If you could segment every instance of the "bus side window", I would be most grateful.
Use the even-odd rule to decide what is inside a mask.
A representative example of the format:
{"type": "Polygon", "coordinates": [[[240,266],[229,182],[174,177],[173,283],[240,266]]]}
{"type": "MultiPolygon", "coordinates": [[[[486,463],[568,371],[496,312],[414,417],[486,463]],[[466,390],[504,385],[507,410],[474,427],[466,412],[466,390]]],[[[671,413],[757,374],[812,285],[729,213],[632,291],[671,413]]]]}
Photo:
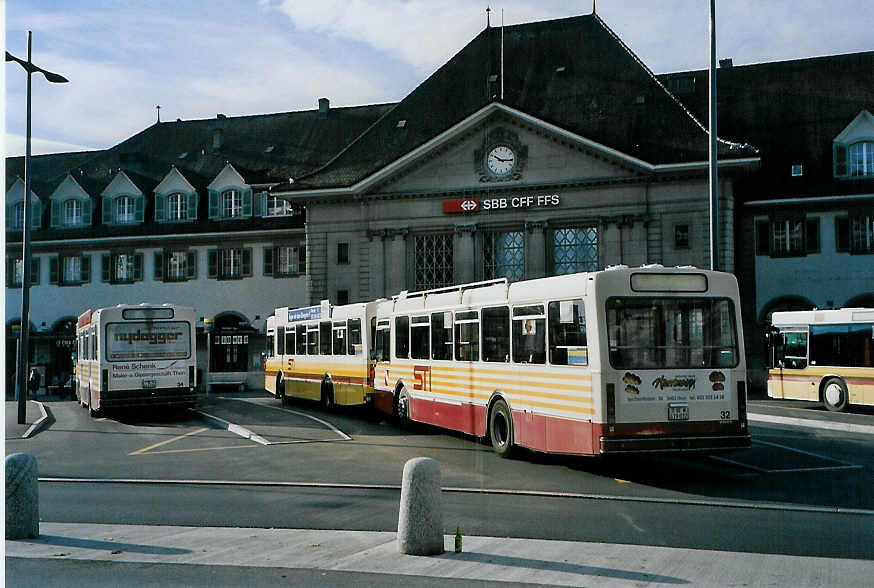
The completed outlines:
{"type": "Polygon", "coordinates": [[[429,331],[430,323],[428,315],[412,317],[411,330],[411,345],[410,354],[412,359],[430,359],[430,335],[429,331]]]}
{"type": "Polygon", "coordinates": [[[347,351],[348,355],[362,355],[363,349],[361,335],[361,319],[348,319],[347,343],[348,347],[347,351]]]}
{"type": "Polygon", "coordinates": [[[409,317],[405,316],[399,316],[395,318],[395,357],[406,359],[409,355],[409,317]]]}
{"type": "Polygon", "coordinates": [[[320,340],[319,353],[322,355],[332,355],[332,323],[329,321],[324,321],[319,324],[319,334],[320,340]]]}
{"type": "Polygon", "coordinates": [[[273,334],[268,334],[266,342],[266,356],[275,356],[275,352],[274,343],[275,338],[273,334]]]}
{"type": "Polygon", "coordinates": [[[586,328],[584,305],[581,299],[550,302],[548,306],[549,332],[549,347],[550,363],[557,365],[577,365],[584,366],[588,365],[588,354],[586,328]]]}
{"type": "Polygon", "coordinates": [[[289,326],[285,333],[285,343],[284,352],[286,355],[290,355],[294,354],[295,350],[295,331],[293,327],[289,326]]]}
{"type": "Polygon", "coordinates": [[[295,350],[297,355],[306,355],[307,348],[306,325],[296,325],[296,346],[295,350]]]}
{"type": "Polygon", "coordinates": [[[455,313],[455,359],[459,361],[479,361],[479,317],[477,311],[465,311],[455,313]]]}
{"type": "Polygon", "coordinates": [[[391,332],[389,320],[384,321],[379,321],[376,333],[376,361],[381,362],[390,361],[391,336],[390,335],[391,332]]]}
{"type": "Polygon", "coordinates": [[[490,362],[508,362],[510,357],[509,316],[509,307],[486,308],[482,310],[483,350],[483,361],[490,362]]]}
{"type": "Polygon", "coordinates": [[[804,369],[807,365],[807,332],[793,331],[787,331],[778,335],[778,345],[775,355],[776,367],[781,367],[791,369],[804,369]]]}
{"type": "Polygon", "coordinates": [[[287,352],[285,351],[284,338],[285,328],[281,326],[276,328],[276,331],[277,355],[283,355],[287,352]]]}
{"type": "Polygon", "coordinates": [[[451,360],[453,343],[452,316],[451,312],[437,312],[431,314],[431,347],[432,359],[437,360],[451,360]]]}
{"type": "Polygon", "coordinates": [[[526,363],[541,364],[545,363],[546,322],[543,305],[534,305],[530,306],[513,307],[512,334],[512,355],[514,363],[526,363]]]}
{"type": "Polygon", "coordinates": [[[313,325],[309,325],[307,329],[307,355],[319,355],[319,335],[318,324],[313,325]]]}

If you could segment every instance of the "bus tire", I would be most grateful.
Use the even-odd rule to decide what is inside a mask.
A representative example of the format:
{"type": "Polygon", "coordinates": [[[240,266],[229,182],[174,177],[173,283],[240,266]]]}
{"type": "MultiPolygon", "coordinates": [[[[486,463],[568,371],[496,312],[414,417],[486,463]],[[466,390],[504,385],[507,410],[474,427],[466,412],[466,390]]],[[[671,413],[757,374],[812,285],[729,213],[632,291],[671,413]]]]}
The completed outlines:
{"type": "Polygon", "coordinates": [[[833,377],[825,381],[822,390],[822,400],[827,409],[831,411],[840,412],[846,411],[849,405],[849,400],[848,391],[845,383],[841,378],[833,377]]]}
{"type": "Polygon", "coordinates": [[[323,409],[327,411],[332,411],[335,407],[333,389],[332,385],[329,383],[324,383],[322,387],[321,400],[321,404],[323,409]]]}
{"type": "Polygon", "coordinates": [[[514,441],[512,416],[506,402],[499,398],[493,405],[489,415],[489,435],[493,449],[501,458],[508,458],[512,454],[514,441]]]}
{"type": "Polygon", "coordinates": [[[404,429],[409,429],[411,425],[409,395],[405,387],[401,387],[398,393],[395,405],[395,416],[400,427],[404,429]]]}

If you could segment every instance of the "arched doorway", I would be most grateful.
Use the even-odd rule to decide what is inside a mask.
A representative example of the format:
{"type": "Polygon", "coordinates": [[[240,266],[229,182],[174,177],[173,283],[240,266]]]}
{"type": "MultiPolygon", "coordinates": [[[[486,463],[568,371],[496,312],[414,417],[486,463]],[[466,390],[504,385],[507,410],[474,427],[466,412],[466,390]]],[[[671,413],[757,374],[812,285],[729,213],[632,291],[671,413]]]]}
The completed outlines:
{"type": "Polygon", "coordinates": [[[250,340],[256,333],[245,316],[240,313],[229,311],[217,315],[213,320],[209,338],[209,376],[208,389],[215,385],[229,385],[244,388],[247,384],[250,362],[250,344],[255,342],[250,340]]]}
{"type": "Polygon", "coordinates": [[[770,301],[765,305],[759,315],[758,320],[759,326],[763,328],[770,324],[771,316],[774,312],[782,311],[811,310],[816,306],[810,300],[800,296],[781,296],[770,301]]]}
{"type": "Polygon", "coordinates": [[[72,393],[72,387],[68,385],[72,376],[73,362],[72,353],[75,348],[76,318],[66,317],[55,322],[48,337],[51,345],[49,355],[49,363],[46,367],[46,385],[54,388],[62,395],[72,393]]]}

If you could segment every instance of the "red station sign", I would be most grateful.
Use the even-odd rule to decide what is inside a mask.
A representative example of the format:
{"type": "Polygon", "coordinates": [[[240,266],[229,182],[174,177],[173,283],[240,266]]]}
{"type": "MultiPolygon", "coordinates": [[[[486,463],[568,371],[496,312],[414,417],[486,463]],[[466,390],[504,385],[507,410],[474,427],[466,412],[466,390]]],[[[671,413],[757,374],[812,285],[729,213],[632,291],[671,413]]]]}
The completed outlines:
{"type": "Polygon", "coordinates": [[[472,213],[480,211],[480,203],[478,199],[474,198],[463,198],[459,199],[453,199],[443,200],[443,214],[464,213],[472,213]]]}

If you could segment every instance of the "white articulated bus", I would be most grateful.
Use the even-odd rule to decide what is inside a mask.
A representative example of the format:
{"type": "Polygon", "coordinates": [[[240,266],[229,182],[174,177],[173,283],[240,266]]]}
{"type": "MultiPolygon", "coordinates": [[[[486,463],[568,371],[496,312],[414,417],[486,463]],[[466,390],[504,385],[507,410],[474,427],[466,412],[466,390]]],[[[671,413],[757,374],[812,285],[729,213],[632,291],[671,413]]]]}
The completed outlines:
{"type": "Polygon", "coordinates": [[[373,387],[374,405],[404,421],[412,420],[489,438],[497,454],[506,455],[517,445],[544,452],[586,455],[655,451],[711,451],[744,448],[750,445],[746,416],[746,370],[737,283],[732,274],[689,268],[619,266],[598,272],[573,274],[509,283],[504,279],[402,294],[377,303],[373,387]]]}
{"type": "Polygon", "coordinates": [[[78,317],[76,337],[75,386],[80,405],[87,406],[92,416],[104,409],[143,406],[194,406],[196,402],[196,357],[195,334],[197,317],[193,308],[164,304],[159,305],[142,303],[137,305],[121,305],[84,312],[78,317]]]}
{"type": "Polygon", "coordinates": [[[274,315],[267,319],[267,355],[265,363],[265,388],[278,399],[299,398],[320,401],[326,409],[336,405],[357,405],[366,403],[371,397],[370,327],[376,308],[376,302],[334,306],[323,300],[321,305],[302,308],[277,308],[274,315]]]}
{"type": "Polygon", "coordinates": [[[776,312],[772,314],[769,334],[769,364],[768,397],[816,401],[821,402],[831,411],[845,411],[851,404],[874,406],[874,308],[844,308],[843,309],[776,312]]]}

